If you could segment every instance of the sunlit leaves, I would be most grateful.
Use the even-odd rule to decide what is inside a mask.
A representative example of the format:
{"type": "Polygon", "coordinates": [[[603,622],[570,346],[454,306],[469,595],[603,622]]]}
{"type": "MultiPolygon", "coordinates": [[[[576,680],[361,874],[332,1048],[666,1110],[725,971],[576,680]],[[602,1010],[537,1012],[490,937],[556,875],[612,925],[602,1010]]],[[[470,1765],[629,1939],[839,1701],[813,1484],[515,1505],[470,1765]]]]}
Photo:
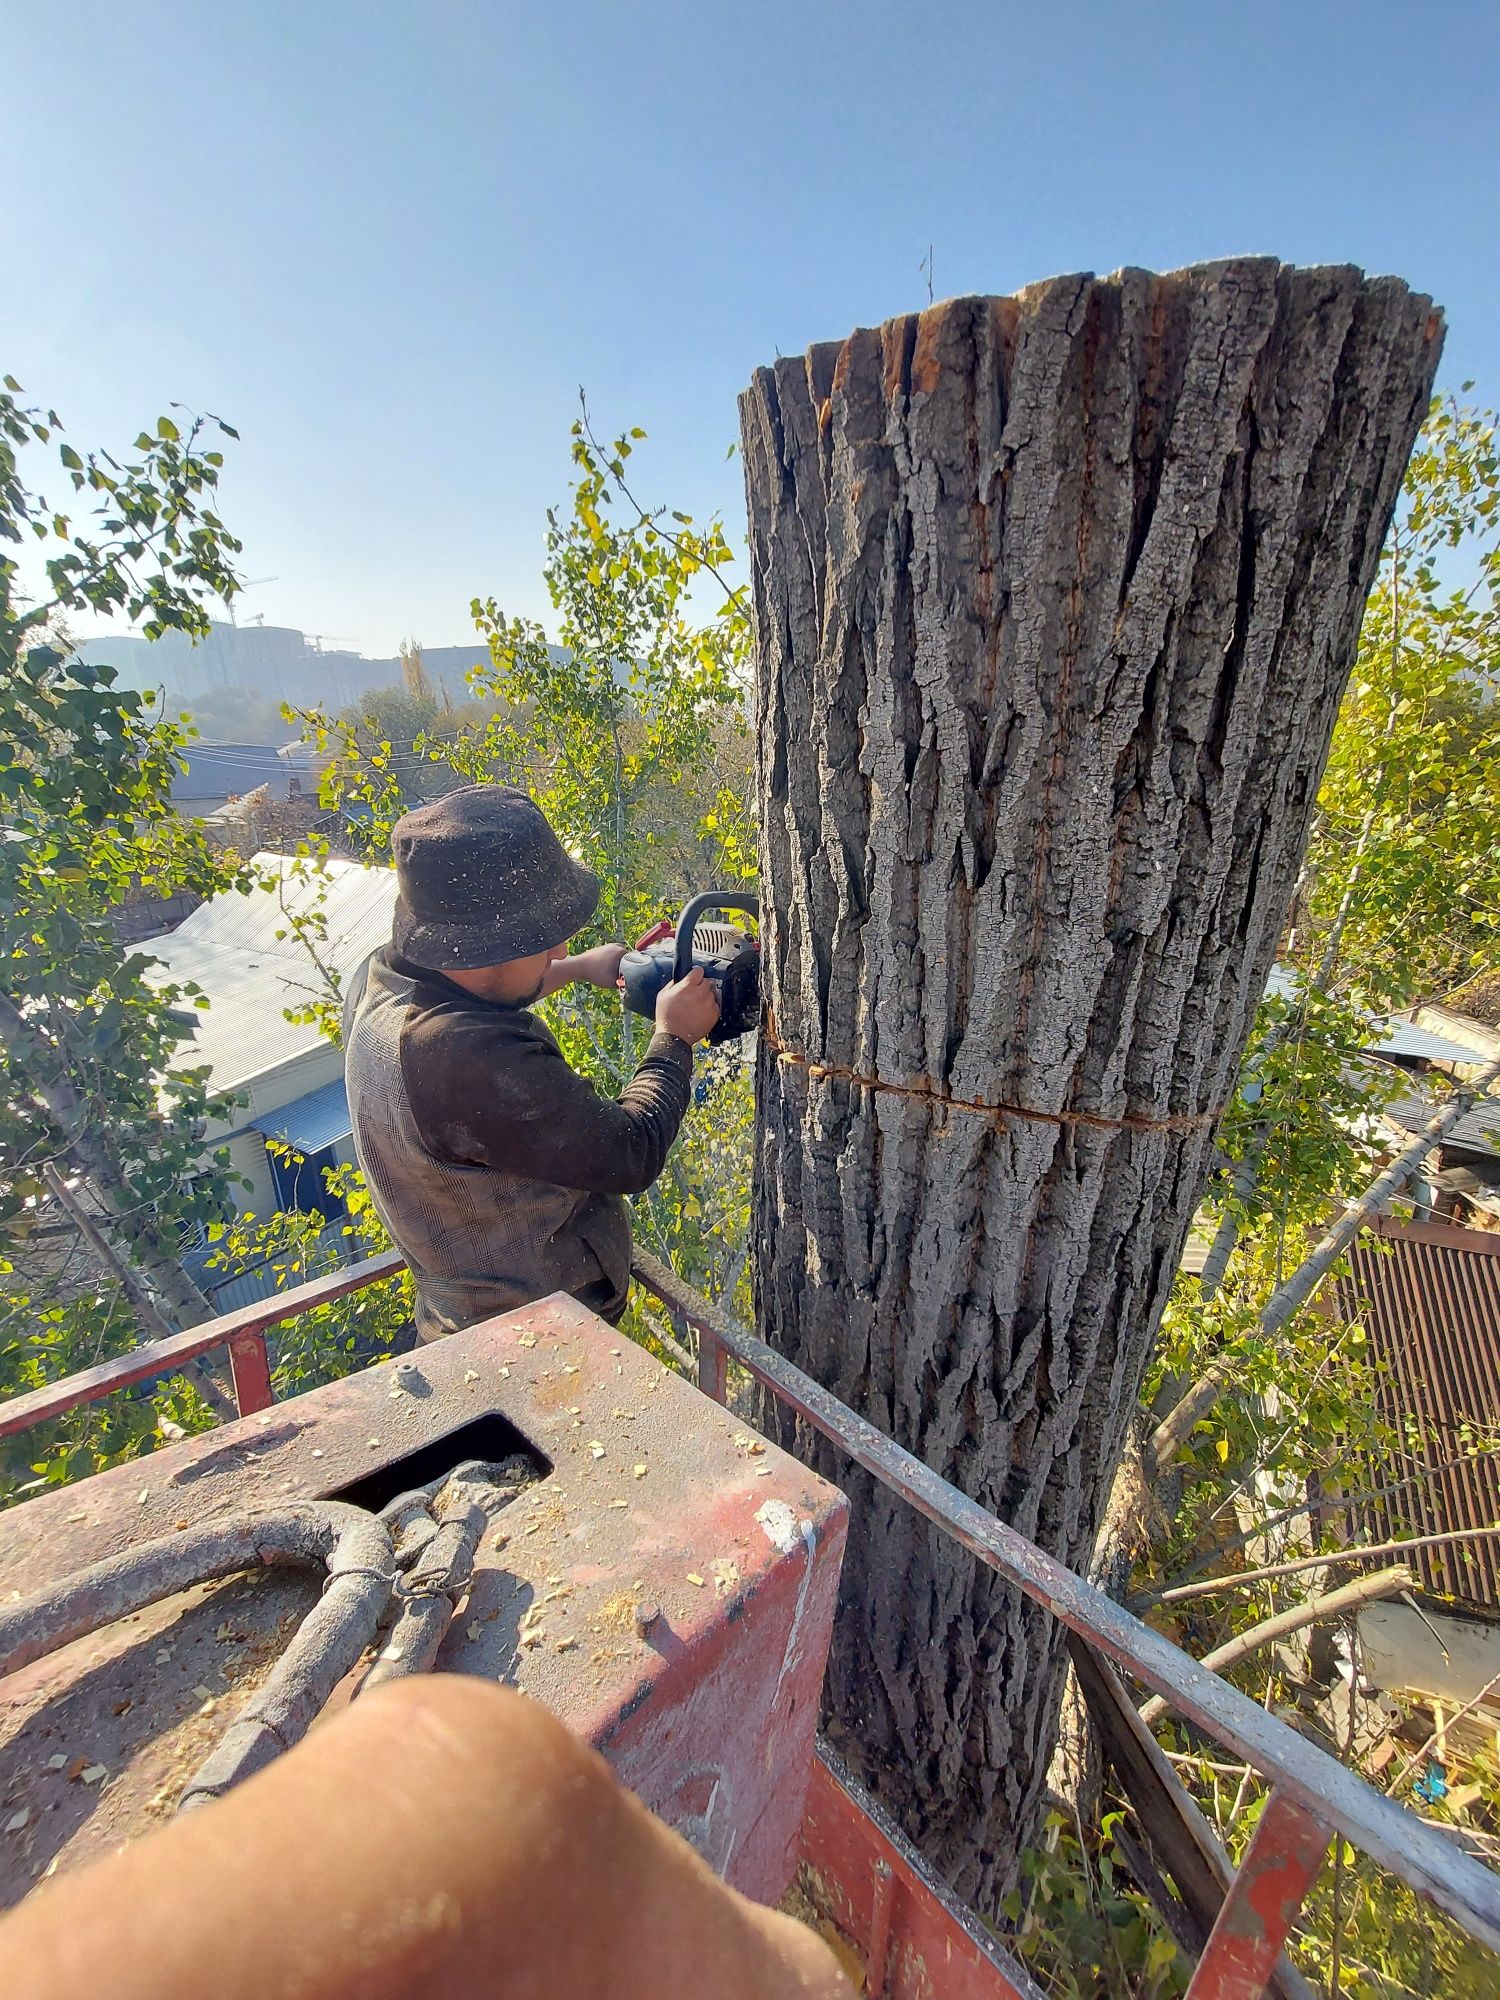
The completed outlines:
{"type": "MultiPolygon", "coordinates": [[[[0,1394],[34,1386],[130,1345],[139,1331],[112,1284],[53,1244],[36,1272],[42,1163],[66,1159],[70,1135],[44,1111],[41,1089],[60,1077],[105,1138],[134,1204],[167,1241],[223,1209],[232,1183],[226,1154],[202,1139],[232,1108],[189,1060],[193,992],[150,984],[147,954],[121,952],[112,918],[134,895],[209,894],[236,877],[169,803],[187,736],[101,667],[75,655],[64,621],[69,614],[125,612],[151,631],[207,632],[210,603],[233,596],[235,543],[207,507],[221,460],[198,449],[209,420],[163,418],[128,463],[56,441],[58,417],[24,408],[10,379],[0,399],[0,538],[16,542],[31,531],[55,546],[45,566],[53,601],[26,602],[15,564],[0,561],[0,988],[29,1023],[29,1051],[11,1050],[0,1070],[0,1252],[0,1394]],[[22,474],[22,453],[54,445],[71,489],[93,497],[93,511],[74,521],[31,490],[22,474]]],[[[150,1446],[164,1405],[138,1396],[63,1421],[46,1437],[20,1441],[50,1482],[150,1446]]],[[[166,1393],[184,1424],[202,1420],[189,1391],[166,1393]]],[[[17,1472],[13,1449],[0,1472],[17,1472]]]]}

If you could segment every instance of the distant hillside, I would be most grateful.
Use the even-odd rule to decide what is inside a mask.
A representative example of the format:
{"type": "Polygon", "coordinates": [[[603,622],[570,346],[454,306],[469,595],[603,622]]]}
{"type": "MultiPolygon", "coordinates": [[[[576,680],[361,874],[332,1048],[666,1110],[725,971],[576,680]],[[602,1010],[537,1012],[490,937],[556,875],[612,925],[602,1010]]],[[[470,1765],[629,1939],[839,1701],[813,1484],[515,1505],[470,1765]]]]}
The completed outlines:
{"type": "MultiPolygon", "coordinates": [[[[152,642],[132,635],[102,634],[80,641],[79,653],[87,662],[114,666],[122,684],[148,694],[160,692],[167,712],[188,710],[203,737],[238,743],[281,745],[298,733],[280,716],[282,703],[337,712],[360,703],[376,691],[401,686],[403,678],[400,658],[371,658],[352,651],[326,648],[298,629],[271,626],[214,624],[208,637],[195,646],[177,632],[152,642]]],[[[475,667],[489,665],[488,647],[478,641],[466,646],[423,648],[423,665],[434,691],[458,704],[474,697],[466,677],[475,667]]],[[[623,687],[629,680],[628,662],[616,665],[616,682],[623,687]]],[[[564,650],[552,645],[553,658],[563,660],[564,650]]]]}
{"type": "MultiPolygon", "coordinates": [[[[286,701],[336,710],[356,702],[374,690],[400,685],[402,677],[399,658],[370,658],[351,651],[326,649],[298,629],[269,626],[214,624],[207,639],[194,646],[182,635],[170,632],[155,642],[128,635],[102,634],[82,641],[79,652],[90,662],[115,666],[123,683],[141,691],[163,689],[169,704],[190,708],[207,695],[236,689],[274,706],[286,701]]],[[[435,690],[447,689],[455,701],[467,699],[466,673],[489,660],[485,645],[477,641],[469,646],[424,648],[423,663],[435,690]]]]}

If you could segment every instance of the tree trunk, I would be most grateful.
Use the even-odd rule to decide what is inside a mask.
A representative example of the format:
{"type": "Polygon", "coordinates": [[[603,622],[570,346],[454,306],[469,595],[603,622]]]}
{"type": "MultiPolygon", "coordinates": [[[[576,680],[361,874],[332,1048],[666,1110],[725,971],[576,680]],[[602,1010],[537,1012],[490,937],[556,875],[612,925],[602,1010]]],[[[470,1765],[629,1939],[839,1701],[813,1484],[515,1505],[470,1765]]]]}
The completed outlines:
{"type": "MultiPolygon", "coordinates": [[[[759,801],[768,1016],[761,1052],[754,1236],[758,1309],[767,1338],[945,1476],[1072,1566],[1086,1567],[1144,1367],[1287,907],[1366,595],[1437,362],[1441,319],[1398,282],[1248,259],[1179,273],[1055,279],[1009,299],[959,299],[760,370],[741,403],[758,650],[759,801]]],[[[806,1435],[797,1446],[848,1488],[853,1506],[842,1612],[826,1698],[838,1746],[964,1892],[984,1903],[1005,1890],[1034,1824],[1055,1723],[1063,1654],[1055,1622],[806,1435]]]]}

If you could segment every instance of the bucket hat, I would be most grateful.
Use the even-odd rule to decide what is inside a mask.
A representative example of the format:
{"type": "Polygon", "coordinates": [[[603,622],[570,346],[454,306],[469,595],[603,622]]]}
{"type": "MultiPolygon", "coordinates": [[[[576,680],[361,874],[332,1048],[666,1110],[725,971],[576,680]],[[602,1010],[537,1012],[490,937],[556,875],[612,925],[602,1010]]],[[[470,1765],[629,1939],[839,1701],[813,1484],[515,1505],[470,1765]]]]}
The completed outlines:
{"type": "Polygon", "coordinates": [[[591,918],[600,893],[596,878],[568,855],[539,807],[523,790],[503,785],[473,785],[405,814],[395,825],[391,841],[399,888],[393,919],[393,945],[402,956],[428,969],[475,969],[529,956],[567,940],[591,918]]]}

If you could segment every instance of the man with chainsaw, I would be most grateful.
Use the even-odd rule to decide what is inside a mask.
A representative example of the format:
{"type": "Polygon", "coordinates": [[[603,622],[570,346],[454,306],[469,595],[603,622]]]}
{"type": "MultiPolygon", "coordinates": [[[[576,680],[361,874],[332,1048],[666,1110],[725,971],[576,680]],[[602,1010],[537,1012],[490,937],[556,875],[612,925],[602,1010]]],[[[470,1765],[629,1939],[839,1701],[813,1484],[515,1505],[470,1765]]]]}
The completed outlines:
{"type": "Polygon", "coordinates": [[[658,1178],[690,1100],[693,1046],[715,1028],[719,1004],[700,967],[662,989],[655,1005],[656,1032],[628,1087],[613,1101],[572,1070],[531,1005],[573,981],[614,989],[625,947],[607,943],[569,958],[566,944],[594,913],[599,885],[564,849],[534,801],[512,787],[476,784],[403,816],[392,833],[398,892],[391,945],[374,955],[347,997],[344,1024],[346,1078],[356,1153],[376,1208],[414,1275],[418,1337],[428,1341],[553,1292],[565,1291],[613,1323],[625,1310],[632,1237],[624,1196],[641,1192],[658,1178]]]}

